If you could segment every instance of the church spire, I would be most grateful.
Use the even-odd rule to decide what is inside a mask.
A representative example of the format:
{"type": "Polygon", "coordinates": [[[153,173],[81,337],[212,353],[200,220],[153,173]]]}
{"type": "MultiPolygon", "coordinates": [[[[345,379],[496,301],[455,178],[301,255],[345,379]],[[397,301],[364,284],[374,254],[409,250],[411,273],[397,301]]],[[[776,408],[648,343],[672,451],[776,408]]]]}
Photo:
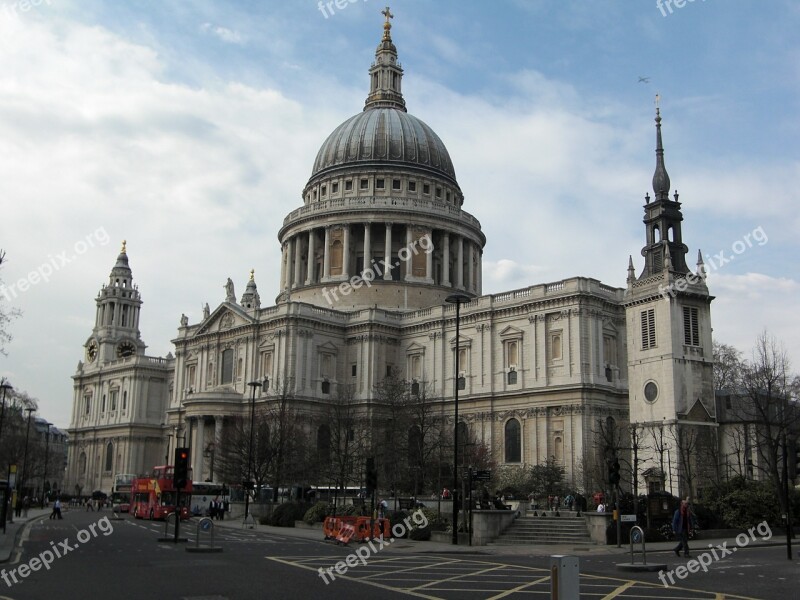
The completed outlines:
{"type": "Polygon", "coordinates": [[[653,177],[652,183],[655,196],[655,200],[661,200],[668,199],[670,187],[670,179],[665,167],[664,160],[664,152],[662,140],[660,108],[660,96],[656,94],[656,119],[655,117],[657,136],[656,159],[656,168],[653,177]]]}
{"type": "Polygon", "coordinates": [[[383,27],[383,36],[376,50],[375,60],[369,69],[370,79],[370,91],[365,104],[364,110],[375,108],[394,108],[406,112],[405,102],[402,95],[401,84],[403,71],[397,59],[397,50],[391,39],[391,20],[394,16],[388,6],[380,13],[386,18],[383,27]]]}

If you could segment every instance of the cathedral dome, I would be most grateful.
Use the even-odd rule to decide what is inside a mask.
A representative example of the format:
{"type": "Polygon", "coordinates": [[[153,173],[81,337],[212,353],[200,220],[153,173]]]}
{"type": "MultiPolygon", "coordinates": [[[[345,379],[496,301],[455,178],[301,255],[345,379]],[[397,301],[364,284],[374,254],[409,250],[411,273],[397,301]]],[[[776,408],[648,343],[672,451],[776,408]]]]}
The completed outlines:
{"type": "Polygon", "coordinates": [[[361,166],[399,166],[415,168],[433,175],[442,176],[457,185],[455,173],[449,153],[439,136],[425,123],[399,107],[368,106],[364,111],[348,119],[333,131],[320,148],[313,167],[312,178],[346,167],[361,166]]]}

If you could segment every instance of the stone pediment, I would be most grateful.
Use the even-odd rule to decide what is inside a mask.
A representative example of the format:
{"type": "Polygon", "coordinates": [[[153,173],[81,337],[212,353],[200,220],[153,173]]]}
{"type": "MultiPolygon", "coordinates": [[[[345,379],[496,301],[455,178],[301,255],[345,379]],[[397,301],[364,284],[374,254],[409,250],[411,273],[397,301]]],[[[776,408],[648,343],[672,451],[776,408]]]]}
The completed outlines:
{"type": "Polygon", "coordinates": [[[683,417],[684,420],[702,423],[706,422],[713,423],[714,419],[710,414],[699,398],[698,398],[692,406],[683,417]]]}
{"type": "Polygon", "coordinates": [[[256,319],[249,315],[240,307],[231,303],[225,302],[217,307],[202,324],[195,334],[198,335],[215,332],[219,332],[254,323],[256,319]]]}
{"type": "Polygon", "coordinates": [[[503,337],[520,337],[523,335],[523,331],[520,329],[510,325],[501,330],[498,335],[502,338],[503,337]]]}
{"type": "Polygon", "coordinates": [[[412,342],[406,349],[407,354],[408,353],[417,353],[424,352],[426,348],[422,345],[416,342],[412,342]]]}
{"type": "Polygon", "coordinates": [[[337,353],[339,348],[329,341],[328,341],[321,345],[317,349],[322,352],[337,353]]]}

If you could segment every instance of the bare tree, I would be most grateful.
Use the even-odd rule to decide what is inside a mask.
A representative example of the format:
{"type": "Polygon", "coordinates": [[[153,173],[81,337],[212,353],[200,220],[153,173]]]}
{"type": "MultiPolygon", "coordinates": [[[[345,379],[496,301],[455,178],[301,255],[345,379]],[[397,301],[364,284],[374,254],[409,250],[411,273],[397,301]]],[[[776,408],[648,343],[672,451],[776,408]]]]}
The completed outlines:
{"type": "Polygon", "coordinates": [[[736,386],[742,364],[742,359],[741,352],[732,346],[713,340],[713,357],[714,363],[713,370],[715,391],[730,390],[736,386]]]}
{"type": "MultiPolygon", "coordinates": [[[[12,320],[19,317],[22,313],[19,309],[7,307],[2,303],[6,300],[10,300],[2,279],[0,279],[0,355],[7,355],[6,346],[12,341],[13,337],[8,329],[12,320]]],[[[7,262],[5,250],[0,249],[0,266],[7,262]]]]}
{"type": "Polygon", "coordinates": [[[408,454],[408,437],[411,420],[409,412],[409,384],[400,377],[397,370],[393,369],[374,389],[375,411],[373,423],[375,428],[374,437],[376,443],[373,448],[379,471],[379,487],[387,487],[397,495],[401,478],[406,466],[408,454]]]}
{"type": "Polygon", "coordinates": [[[744,362],[739,372],[737,390],[739,395],[736,399],[732,408],[741,423],[752,426],[751,430],[754,436],[757,459],[754,466],[770,481],[781,502],[781,509],[786,514],[788,502],[786,491],[789,485],[786,463],[789,439],[794,438],[800,430],[800,412],[794,386],[796,379],[791,376],[788,355],[781,344],[766,331],[759,335],[750,360],[744,362]]]}
{"type": "Polygon", "coordinates": [[[365,458],[370,436],[367,420],[357,400],[352,385],[339,385],[334,399],[329,402],[326,420],[330,433],[330,446],[328,473],[336,488],[334,504],[338,503],[339,489],[343,492],[351,483],[360,486],[364,479],[365,458]]]}

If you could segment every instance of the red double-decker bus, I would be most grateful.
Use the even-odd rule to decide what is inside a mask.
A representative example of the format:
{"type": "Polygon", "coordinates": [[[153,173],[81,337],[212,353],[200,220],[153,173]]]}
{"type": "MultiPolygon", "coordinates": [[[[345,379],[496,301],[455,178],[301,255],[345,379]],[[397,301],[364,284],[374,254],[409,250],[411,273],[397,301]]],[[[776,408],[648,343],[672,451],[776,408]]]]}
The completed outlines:
{"type": "MultiPolygon", "coordinates": [[[[177,493],[173,484],[173,465],[155,466],[150,477],[140,477],[133,480],[131,490],[132,496],[130,509],[135,518],[163,519],[176,511],[176,503],[177,493]]],[[[181,519],[188,519],[191,515],[189,508],[191,500],[192,486],[190,469],[186,488],[180,492],[181,519]]]]}

